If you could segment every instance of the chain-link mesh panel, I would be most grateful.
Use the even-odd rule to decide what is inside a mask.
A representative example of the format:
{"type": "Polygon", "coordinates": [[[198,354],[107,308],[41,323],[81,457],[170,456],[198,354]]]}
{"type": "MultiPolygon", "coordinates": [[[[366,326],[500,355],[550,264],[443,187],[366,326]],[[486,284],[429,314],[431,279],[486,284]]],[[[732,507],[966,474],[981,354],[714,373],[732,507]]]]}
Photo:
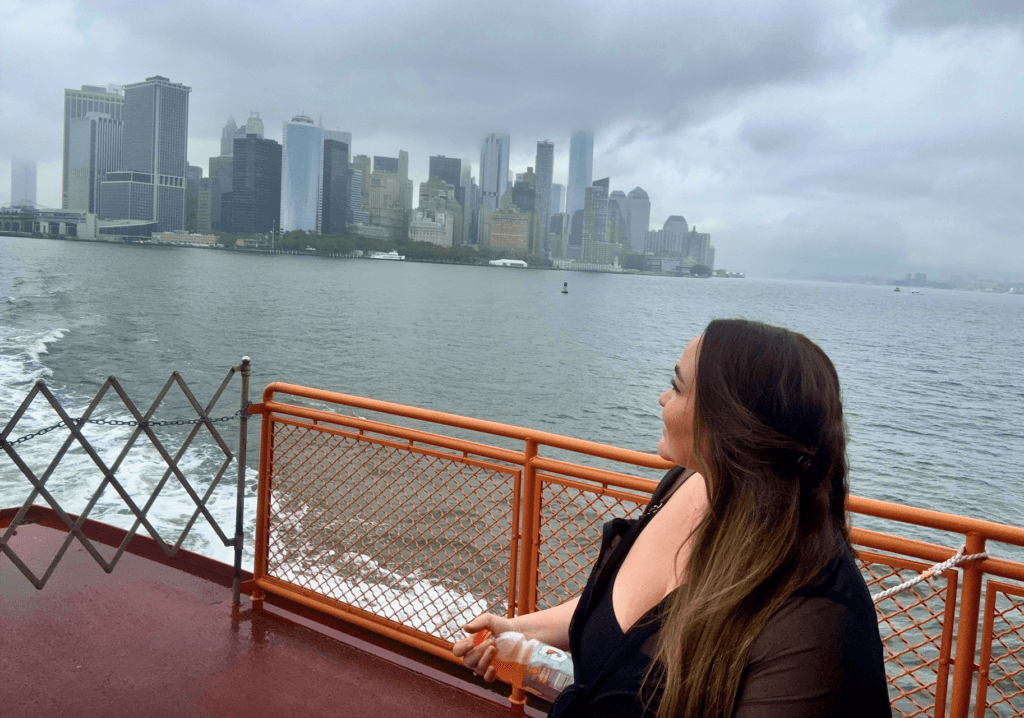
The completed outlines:
{"type": "Polygon", "coordinates": [[[992,634],[983,636],[983,641],[990,642],[989,661],[980,668],[987,674],[988,682],[987,694],[984,698],[986,706],[985,715],[1006,718],[1024,716],[1024,589],[989,582],[988,590],[995,593],[990,596],[987,609],[992,611],[992,634]]]}
{"type": "Polygon", "coordinates": [[[389,441],[275,422],[268,548],[268,575],[445,641],[461,636],[461,625],[484,611],[505,614],[510,603],[511,563],[515,490],[520,475],[517,470],[389,441]]]}
{"type": "Polygon", "coordinates": [[[584,587],[599,550],[603,523],[613,518],[638,518],[650,497],[638,495],[635,501],[621,496],[602,494],[599,487],[587,488],[576,482],[563,482],[544,476],[542,482],[539,530],[537,585],[537,610],[543,609],[560,603],[579,594],[584,587]]]}
{"type": "MultiPolygon", "coordinates": [[[[895,716],[933,716],[937,697],[946,695],[948,686],[948,661],[952,646],[942,644],[948,599],[955,601],[957,573],[948,571],[882,601],[876,605],[889,685],[891,706],[895,716]]],[[[897,585],[915,576],[929,566],[894,558],[892,564],[879,562],[878,556],[869,553],[871,560],[859,562],[870,592],[875,593],[897,585]]]]}

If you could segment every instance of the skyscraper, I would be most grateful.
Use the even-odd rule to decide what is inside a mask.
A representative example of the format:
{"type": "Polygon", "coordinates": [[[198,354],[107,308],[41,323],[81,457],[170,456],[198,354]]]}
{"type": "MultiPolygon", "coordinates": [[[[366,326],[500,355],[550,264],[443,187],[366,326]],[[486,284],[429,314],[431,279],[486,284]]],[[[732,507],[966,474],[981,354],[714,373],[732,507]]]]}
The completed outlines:
{"type": "Polygon", "coordinates": [[[352,168],[361,175],[360,185],[362,194],[362,198],[361,209],[365,211],[368,207],[369,191],[369,176],[371,173],[371,158],[366,155],[358,155],[352,158],[352,168]]]}
{"type": "Polygon", "coordinates": [[[373,160],[373,172],[383,172],[397,175],[399,172],[399,162],[398,158],[394,158],[374,155],[373,160]]]}
{"type": "Polygon", "coordinates": [[[250,116],[245,125],[243,136],[254,135],[261,139],[264,138],[264,124],[258,112],[250,112],[250,116]]]}
{"type": "Polygon", "coordinates": [[[186,203],[185,224],[183,229],[187,232],[194,233],[198,232],[199,197],[200,193],[200,189],[203,182],[203,172],[202,168],[197,166],[186,165],[186,183],[185,187],[186,203]]]}
{"type": "Polygon", "coordinates": [[[587,188],[591,186],[593,181],[593,145],[594,141],[593,132],[589,130],[577,130],[571,134],[566,210],[573,225],[570,230],[570,236],[577,233],[575,228],[576,212],[584,210],[585,193],[587,188]]]}
{"type": "Polygon", "coordinates": [[[349,196],[348,211],[346,219],[346,225],[358,223],[365,224],[369,224],[369,214],[363,208],[363,175],[361,171],[350,167],[348,171],[349,181],[349,196]]]}
{"type": "Polygon", "coordinates": [[[610,181],[608,177],[593,182],[591,187],[585,192],[585,203],[583,241],[584,246],[589,242],[606,242],[606,236],[608,213],[608,193],[610,181]]]}
{"type": "Polygon", "coordinates": [[[633,252],[644,252],[647,234],[650,229],[650,201],[647,193],[639,185],[628,194],[629,214],[629,242],[633,252]]]}
{"type": "Polygon", "coordinates": [[[663,225],[662,236],[662,251],[669,254],[682,255],[688,254],[689,238],[689,228],[687,222],[683,216],[674,215],[669,217],[663,225]]]}
{"type": "Polygon", "coordinates": [[[70,124],[67,155],[68,180],[66,208],[84,212],[99,213],[101,182],[106,172],[120,169],[122,148],[123,123],[99,112],[89,112],[85,116],[73,119],[70,124]]]}
{"type": "Polygon", "coordinates": [[[324,139],[323,195],[321,213],[321,231],[325,233],[343,233],[348,224],[350,195],[349,180],[349,144],[335,139],[324,139]]]}
{"type": "Polygon", "coordinates": [[[536,165],[536,213],[532,235],[534,247],[533,252],[547,258],[549,254],[547,244],[548,227],[551,210],[551,193],[553,169],[553,160],[554,146],[552,142],[546,140],[537,142],[536,165]]]}
{"type": "Polygon", "coordinates": [[[90,112],[99,112],[107,115],[113,120],[118,122],[122,120],[123,97],[120,86],[110,84],[106,87],[83,85],[81,90],[65,89],[64,96],[64,134],[62,184],[62,208],[68,208],[68,159],[70,124],[72,120],[84,116],[90,112]]]}
{"type": "Polygon", "coordinates": [[[232,115],[222,130],[221,143],[221,151],[220,156],[231,156],[233,152],[233,143],[235,138],[239,136],[244,136],[245,129],[243,126],[241,134],[234,117],[232,115]]]}
{"type": "Polygon", "coordinates": [[[32,206],[36,204],[37,180],[37,167],[35,162],[22,160],[13,160],[11,167],[11,206],[26,205],[32,206]]]}
{"type": "Polygon", "coordinates": [[[442,155],[429,157],[429,168],[428,179],[436,177],[448,183],[454,190],[462,185],[462,160],[458,158],[449,158],[442,155]]]}
{"type": "Polygon", "coordinates": [[[323,129],[315,125],[310,117],[295,115],[291,120],[284,123],[283,136],[280,221],[282,231],[303,230],[313,232],[317,231],[320,217],[320,193],[322,189],[323,154],[323,129]]]}
{"type": "Polygon", "coordinates": [[[627,195],[619,189],[609,194],[608,209],[608,237],[606,241],[623,244],[626,251],[632,251],[629,236],[629,207],[627,195]]]}
{"type": "Polygon", "coordinates": [[[499,206],[500,200],[508,188],[510,135],[506,133],[489,133],[482,142],[480,168],[481,207],[496,211],[499,206]]]}
{"type": "Polygon", "coordinates": [[[268,233],[277,229],[280,222],[282,165],[282,147],[276,141],[262,138],[254,133],[235,139],[233,145],[232,196],[230,204],[230,232],[238,234],[245,233],[268,233]]]}
{"type": "Polygon", "coordinates": [[[400,149],[398,158],[399,164],[398,172],[400,180],[399,207],[407,213],[411,213],[413,205],[413,197],[414,185],[408,174],[409,164],[409,157],[408,152],[400,149]]]}
{"type": "Polygon", "coordinates": [[[222,202],[223,196],[232,192],[233,186],[233,157],[229,155],[215,157],[210,157],[209,162],[209,171],[208,175],[211,182],[210,189],[211,193],[210,204],[212,230],[226,231],[227,226],[230,222],[230,216],[225,214],[222,210],[222,202]]]}
{"type": "Polygon", "coordinates": [[[552,215],[566,212],[566,190],[565,185],[554,183],[552,185],[550,211],[552,215]]]}
{"type": "Polygon", "coordinates": [[[185,174],[187,151],[188,113],[190,88],[161,76],[152,76],[142,82],[124,85],[122,159],[120,171],[107,173],[101,187],[101,213],[104,218],[149,220],[155,222],[157,232],[182,230],[185,218],[185,174]]]}

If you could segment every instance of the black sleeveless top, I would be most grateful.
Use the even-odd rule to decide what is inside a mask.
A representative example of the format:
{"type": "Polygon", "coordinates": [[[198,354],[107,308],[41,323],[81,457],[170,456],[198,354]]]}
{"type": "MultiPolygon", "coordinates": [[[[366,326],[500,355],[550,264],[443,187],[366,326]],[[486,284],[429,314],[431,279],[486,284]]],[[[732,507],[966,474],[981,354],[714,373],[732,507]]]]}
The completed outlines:
{"type": "MultiPolygon", "coordinates": [[[[751,649],[733,718],[891,718],[888,692],[876,614],[863,579],[848,549],[829,565],[817,582],[790,598],[768,622],[751,649]]],[[[554,703],[548,718],[652,718],[657,709],[660,686],[643,683],[656,648],[667,600],[662,600],[623,634],[612,609],[611,590],[616,573],[642,529],[673,491],[684,470],[676,466],[665,476],[640,520],[616,519],[604,525],[601,551],[569,626],[576,681],[554,703]],[[649,695],[639,695],[642,687],[649,695]]]]}

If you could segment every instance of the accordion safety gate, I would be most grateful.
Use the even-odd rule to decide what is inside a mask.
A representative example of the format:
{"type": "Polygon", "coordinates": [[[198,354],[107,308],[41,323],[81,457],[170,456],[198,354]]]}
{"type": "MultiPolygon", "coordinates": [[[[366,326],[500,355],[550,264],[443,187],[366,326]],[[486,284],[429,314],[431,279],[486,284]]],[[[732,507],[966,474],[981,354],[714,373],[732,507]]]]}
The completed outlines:
{"type": "MultiPolygon", "coordinates": [[[[262,415],[254,577],[243,586],[257,602],[270,592],[447,659],[464,623],[484,610],[512,616],[552,606],[580,592],[596,553],[602,523],[615,516],[638,516],[658,481],[651,477],[671,466],[656,456],[525,428],[281,383],[270,384],[248,413],[262,415]]],[[[934,574],[929,579],[877,603],[894,715],[968,718],[1024,716],[1024,564],[986,556],[934,574]]],[[[954,548],[855,527],[852,537],[871,593],[891,588],[954,556],[954,548]]],[[[856,525],[858,514],[948,532],[956,545],[966,544],[966,554],[982,554],[990,541],[1024,547],[1024,529],[852,496],[849,505],[856,525]]],[[[513,705],[521,705],[525,697],[513,693],[513,705]]]]}

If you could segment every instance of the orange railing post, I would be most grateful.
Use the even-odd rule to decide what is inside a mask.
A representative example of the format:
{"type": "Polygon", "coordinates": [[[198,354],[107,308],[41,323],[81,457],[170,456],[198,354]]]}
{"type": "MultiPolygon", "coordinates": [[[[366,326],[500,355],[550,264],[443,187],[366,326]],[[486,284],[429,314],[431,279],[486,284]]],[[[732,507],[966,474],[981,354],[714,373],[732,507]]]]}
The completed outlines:
{"type": "MultiPolygon", "coordinates": [[[[978,669],[975,660],[983,571],[976,561],[965,565],[963,569],[963,584],[960,597],[960,612],[958,624],[956,649],[949,718],[968,718],[974,673],[978,669]]],[[[977,533],[971,532],[966,535],[966,554],[982,553],[985,549],[985,538],[977,533]]]]}
{"type": "Polygon", "coordinates": [[[272,420],[269,411],[264,408],[261,419],[261,439],[258,478],[256,518],[254,549],[253,589],[250,598],[254,601],[263,601],[265,594],[258,581],[267,575],[268,560],[269,526],[270,473],[273,462],[273,447],[272,420]]]}
{"type": "MultiPolygon", "coordinates": [[[[520,514],[522,522],[521,558],[519,562],[520,572],[518,603],[522,610],[518,613],[530,613],[536,610],[537,566],[539,523],[539,488],[534,461],[538,454],[538,446],[535,440],[527,439],[525,443],[523,481],[523,498],[520,514]]],[[[526,698],[526,693],[522,689],[514,688],[510,697],[513,715],[523,715],[526,698]]]]}

